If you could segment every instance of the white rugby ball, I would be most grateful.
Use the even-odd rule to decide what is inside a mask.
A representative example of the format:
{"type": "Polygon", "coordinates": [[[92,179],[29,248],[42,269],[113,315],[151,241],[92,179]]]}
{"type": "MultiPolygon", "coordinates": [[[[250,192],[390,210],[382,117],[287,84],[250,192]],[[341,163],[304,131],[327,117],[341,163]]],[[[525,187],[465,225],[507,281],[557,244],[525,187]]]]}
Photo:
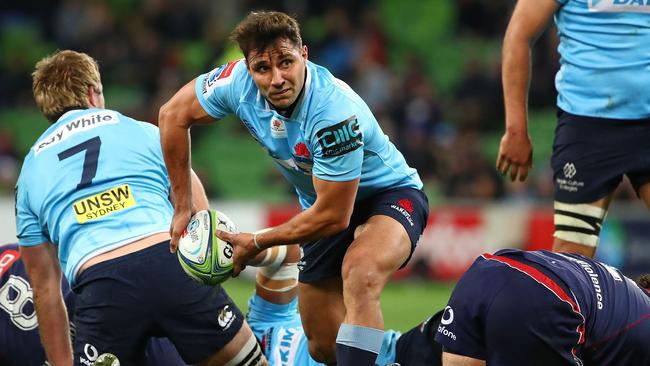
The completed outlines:
{"type": "Polygon", "coordinates": [[[216,234],[216,229],[235,233],[236,227],[232,221],[223,213],[214,209],[198,211],[191,219],[186,229],[182,234],[179,241],[177,253],[180,264],[184,271],[193,279],[203,284],[212,285],[220,284],[230,277],[233,267],[233,248],[231,244],[218,238],[216,234]]]}

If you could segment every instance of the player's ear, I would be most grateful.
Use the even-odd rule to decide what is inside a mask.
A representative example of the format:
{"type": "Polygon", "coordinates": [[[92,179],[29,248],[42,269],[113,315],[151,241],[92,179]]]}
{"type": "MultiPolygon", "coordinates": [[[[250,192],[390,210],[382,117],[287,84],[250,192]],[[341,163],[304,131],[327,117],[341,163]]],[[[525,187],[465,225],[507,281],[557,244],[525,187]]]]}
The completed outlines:
{"type": "Polygon", "coordinates": [[[308,50],[306,45],[303,45],[301,49],[301,56],[306,60],[308,60],[308,50]]]}

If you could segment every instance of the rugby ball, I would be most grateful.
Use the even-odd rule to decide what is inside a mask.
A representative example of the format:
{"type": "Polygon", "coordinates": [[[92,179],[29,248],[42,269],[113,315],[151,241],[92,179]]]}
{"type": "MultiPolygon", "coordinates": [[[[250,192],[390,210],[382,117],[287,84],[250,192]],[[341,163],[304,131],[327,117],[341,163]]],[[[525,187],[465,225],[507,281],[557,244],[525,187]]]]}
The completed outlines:
{"type": "Polygon", "coordinates": [[[222,212],[211,209],[197,212],[191,219],[187,227],[182,234],[179,240],[177,253],[180,264],[184,271],[194,280],[207,285],[217,285],[229,278],[233,269],[233,248],[231,244],[216,237],[216,229],[235,233],[236,227],[232,221],[222,212]]]}

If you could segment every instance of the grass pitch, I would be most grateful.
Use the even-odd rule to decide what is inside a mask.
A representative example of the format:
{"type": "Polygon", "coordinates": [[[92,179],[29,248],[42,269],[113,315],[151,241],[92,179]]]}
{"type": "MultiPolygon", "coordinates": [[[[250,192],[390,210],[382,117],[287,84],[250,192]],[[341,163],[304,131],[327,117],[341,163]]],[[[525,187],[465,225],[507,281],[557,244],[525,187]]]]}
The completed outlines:
{"type": "MultiPolygon", "coordinates": [[[[454,284],[420,281],[402,281],[388,284],[382,293],[382,307],[386,329],[394,329],[402,331],[406,331],[418,324],[445,306],[454,284]]],[[[242,311],[246,313],[248,299],[254,290],[254,281],[240,278],[227,281],[223,286],[242,311]]]]}

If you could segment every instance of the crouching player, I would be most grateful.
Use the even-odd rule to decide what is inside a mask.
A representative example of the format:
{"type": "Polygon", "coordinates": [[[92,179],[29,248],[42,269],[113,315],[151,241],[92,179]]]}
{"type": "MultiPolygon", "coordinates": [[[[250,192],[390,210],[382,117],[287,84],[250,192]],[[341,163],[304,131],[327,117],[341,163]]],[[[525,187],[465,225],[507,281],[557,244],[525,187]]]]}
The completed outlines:
{"type": "Polygon", "coordinates": [[[443,347],[443,365],[460,366],[495,365],[615,365],[619,366],[650,365],[650,303],[649,280],[641,281],[638,285],[614,268],[577,254],[563,254],[544,251],[529,252],[507,249],[493,254],[484,254],[477,259],[456,285],[442,318],[435,338],[443,347]]]}
{"type": "MultiPolygon", "coordinates": [[[[34,307],[33,292],[19,252],[19,248],[17,244],[0,245],[0,365],[7,366],[38,366],[49,365],[39,337],[38,322],[34,307]]],[[[185,365],[172,343],[166,338],[151,338],[148,343],[146,351],[146,366],[154,366],[158,365],[173,366],[185,365]]],[[[61,290],[68,313],[68,319],[73,319],[74,309],[74,295],[64,277],[61,282],[61,290]]],[[[98,356],[98,350],[90,346],[85,350],[87,360],[94,361],[98,356]]],[[[74,333],[74,325],[72,321],[70,325],[71,333],[74,333]]]]}
{"type": "MultiPolygon", "coordinates": [[[[249,264],[260,267],[257,271],[255,292],[249,300],[249,311],[246,319],[262,347],[270,366],[298,366],[323,365],[310,358],[307,341],[297,309],[298,262],[300,258],[300,251],[297,245],[271,247],[261,253],[249,264]]],[[[380,366],[389,365],[430,366],[441,365],[441,347],[433,341],[442,313],[440,312],[404,334],[393,330],[387,330],[384,334],[382,347],[375,364],[380,366]]],[[[322,304],[325,308],[329,304],[322,304]]]]}

